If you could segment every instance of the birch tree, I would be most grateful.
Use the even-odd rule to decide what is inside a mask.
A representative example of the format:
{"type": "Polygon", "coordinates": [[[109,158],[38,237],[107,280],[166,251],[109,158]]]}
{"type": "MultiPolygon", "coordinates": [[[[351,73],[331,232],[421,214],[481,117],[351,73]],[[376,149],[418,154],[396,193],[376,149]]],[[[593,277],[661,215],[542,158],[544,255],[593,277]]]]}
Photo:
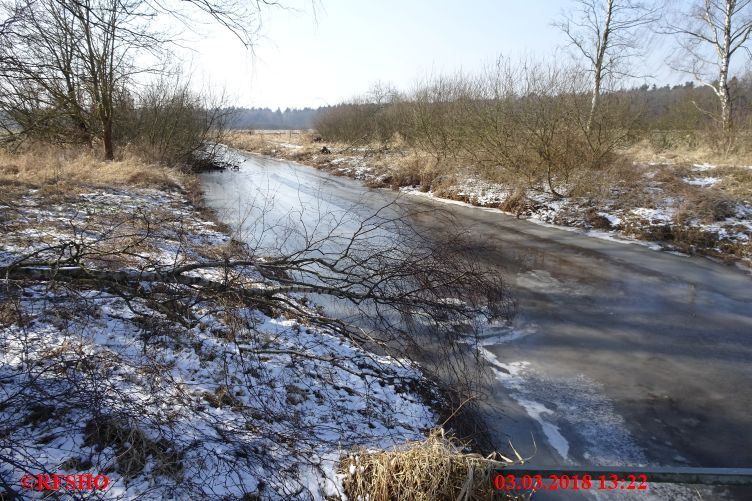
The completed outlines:
{"type": "Polygon", "coordinates": [[[608,79],[630,76],[631,59],[640,54],[644,46],[646,27],[657,20],[658,11],[656,7],[644,2],[633,0],[574,0],[575,8],[569,13],[563,15],[563,19],[554,25],[564,32],[575,52],[585,60],[592,75],[592,92],[590,109],[586,123],[587,131],[591,129],[605,83],[608,79]]]}
{"type": "Polygon", "coordinates": [[[688,60],[677,68],[693,75],[696,80],[711,88],[717,97],[720,110],[719,121],[724,132],[729,133],[733,126],[733,101],[729,87],[729,75],[733,60],[739,51],[748,51],[748,44],[752,29],[752,0],[694,0],[688,12],[680,14],[675,22],[669,24],[666,31],[678,37],[683,54],[689,56],[688,60]]]}

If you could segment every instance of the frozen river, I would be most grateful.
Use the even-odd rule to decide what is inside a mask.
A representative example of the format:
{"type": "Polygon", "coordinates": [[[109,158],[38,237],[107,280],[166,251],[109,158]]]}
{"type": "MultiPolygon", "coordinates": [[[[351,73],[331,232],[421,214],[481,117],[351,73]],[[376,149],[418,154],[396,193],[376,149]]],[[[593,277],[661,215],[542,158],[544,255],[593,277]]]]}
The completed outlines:
{"type": "MultiPolygon", "coordinates": [[[[520,310],[511,326],[488,329],[484,334],[485,355],[492,364],[495,380],[484,412],[495,441],[506,450],[509,439],[523,456],[534,456],[531,463],[610,465],[642,464],[717,467],[752,467],[752,278],[744,271],[703,259],[658,252],[641,245],[587,237],[575,232],[542,226],[493,211],[439,202],[427,198],[365,188],[360,182],[333,176],[298,164],[244,155],[239,171],[209,173],[201,176],[207,202],[230,227],[243,228],[245,237],[263,247],[280,241],[284,232],[271,230],[259,237],[258,227],[284,228],[283,221],[313,226],[323,213],[345,210],[366,216],[398,196],[402,207],[426,206],[446,211],[482,250],[484,265],[498,269],[510,284],[520,310]]],[[[446,231],[446,218],[440,224],[426,212],[411,223],[437,232],[446,231]]],[[[651,489],[654,499],[685,498],[690,492],[679,488],[651,489]]],[[[721,491],[704,491],[704,498],[724,497],[721,491]]],[[[629,499],[646,499],[645,494],[630,494],[629,499]]],[[[736,499],[751,493],[737,491],[736,499]]]]}

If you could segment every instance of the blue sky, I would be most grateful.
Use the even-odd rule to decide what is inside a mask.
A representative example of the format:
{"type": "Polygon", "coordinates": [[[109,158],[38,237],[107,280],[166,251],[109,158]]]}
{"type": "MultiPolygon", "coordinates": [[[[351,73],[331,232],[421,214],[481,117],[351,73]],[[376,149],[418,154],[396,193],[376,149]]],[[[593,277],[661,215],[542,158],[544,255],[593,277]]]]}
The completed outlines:
{"type": "Polygon", "coordinates": [[[333,104],[367,90],[375,81],[390,83],[401,89],[408,89],[415,80],[429,74],[461,70],[471,72],[495,60],[497,56],[566,57],[564,36],[550,24],[572,3],[568,0],[319,0],[313,10],[311,0],[282,0],[293,8],[267,10],[259,41],[253,53],[246,52],[231,35],[218,30],[209,32],[196,46],[200,49],[192,57],[191,66],[205,85],[224,88],[233,103],[246,106],[297,107],[333,104]]]}

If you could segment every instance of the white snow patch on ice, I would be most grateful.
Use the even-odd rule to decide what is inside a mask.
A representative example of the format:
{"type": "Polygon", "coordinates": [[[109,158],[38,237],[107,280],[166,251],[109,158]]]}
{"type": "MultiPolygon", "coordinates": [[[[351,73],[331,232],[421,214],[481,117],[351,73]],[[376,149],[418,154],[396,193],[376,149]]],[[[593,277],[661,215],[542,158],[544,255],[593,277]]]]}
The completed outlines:
{"type": "Polygon", "coordinates": [[[539,423],[549,443],[563,459],[567,459],[569,452],[569,443],[561,433],[559,427],[545,420],[543,416],[546,415],[553,416],[554,412],[541,403],[521,398],[516,400],[525,410],[529,416],[539,423]]]}
{"type": "MultiPolygon", "coordinates": [[[[569,451],[569,443],[562,434],[558,426],[544,417],[555,415],[552,411],[543,404],[532,399],[528,396],[521,396],[519,392],[512,392],[512,396],[519,405],[525,410],[527,414],[539,424],[549,443],[563,459],[567,460],[569,451]]],[[[498,380],[509,389],[523,390],[523,375],[530,362],[522,361],[507,364],[501,363],[494,354],[484,348],[480,348],[480,352],[483,357],[491,366],[498,380]]]]}
{"type": "Polygon", "coordinates": [[[537,369],[528,361],[502,363],[488,348],[480,347],[480,353],[492,368],[497,380],[508,390],[510,395],[540,427],[551,446],[557,453],[570,462],[585,461],[590,464],[603,465],[639,465],[647,463],[646,457],[627,429],[625,421],[615,410],[600,384],[581,374],[571,377],[552,377],[537,369]],[[584,448],[573,451],[572,442],[565,437],[562,430],[565,423],[567,429],[580,436],[584,448]]]}
{"type": "Polygon", "coordinates": [[[500,325],[491,324],[485,328],[476,340],[479,346],[493,346],[514,341],[533,334],[537,331],[537,325],[533,324],[521,326],[507,325],[508,324],[500,325]]]}
{"type": "Polygon", "coordinates": [[[551,273],[545,270],[533,270],[517,276],[516,281],[518,286],[523,288],[543,291],[547,292],[564,291],[565,287],[561,281],[551,275],[551,273]]]}

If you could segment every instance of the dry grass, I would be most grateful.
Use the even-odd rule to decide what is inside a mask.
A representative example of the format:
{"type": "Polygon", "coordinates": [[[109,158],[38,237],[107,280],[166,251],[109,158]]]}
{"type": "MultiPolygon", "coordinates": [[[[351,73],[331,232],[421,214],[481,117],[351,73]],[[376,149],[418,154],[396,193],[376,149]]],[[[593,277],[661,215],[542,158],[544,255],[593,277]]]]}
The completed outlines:
{"type": "Polygon", "coordinates": [[[223,142],[229,146],[239,149],[249,151],[260,152],[270,145],[271,142],[266,134],[257,133],[250,131],[236,130],[238,131],[228,131],[223,137],[223,142]]]}
{"type": "Polygon", "coordinates": [[[25,327],[29,325],[31,320],[22,310],[17,300],[4,299],[0,301],[0,328],[5,328],[15,324],[25,327]]]}
{"type": "Polygon", "coordinates": [[[724,146],[726,140],[712,133],[697,131],[655,131],[648,137],[636,142],[624,151],[627,156],[640,163],[659,162],[682,163],[686,164],[701,163],[708,163],[720,165],[752,165],[752,151],[748,134],[740,132],[730,146],[724,146]]]}
{"type": "MultiPolygon", "coordinates": [[[[387,501],[410,500],[418,501],[441,500],[462,501],[500,499],[526,499],[500,492],[494,488],[494,476],[493,467],[500,463],[494,459],[483,457],[477,454],[467,454],[462,452],[461,444],[445,436],[443,430],[437,429],[422,441],[410,442],[395,450],[370,452],[363,451],[342,459],[341,468],[345,477],[343,481],[346,495],[351,499],[367,499],[371,501],[387,501]]],[[[508,464],[513,461],[500,457],[501,462],[508,464]]]]}
{"type": "Polygon", "coordinates": [[[93,419],[87,423],[84,432],[84,445],[94,445],[100,450],[110,446],[116,451],[117,463],[111,467],[126,478],[130,478],[140,475],[152,459],[154,462],[154,469],[157,473],[169,476],[178,480],[182,478],[183,468],[181,455],[171,443],[165,439],[154,441],[138,428],[134,427],[123,421],[109,416],[104,416],[97,419],[93,419]]]}
{"type": "MultiPolygon", "coordinates": [[[[301,152],[308,153],[313,153],[319,150],[325,143],[313,142],[315,135],[309,133],[305,133],[285,131],[264,131],[232,130],[223,134],[222,141],[229,146],[243,150],[272,155],[273,150],[278,150],[281,144],[296,145],[301,146],[301,152]]],[[[331,146],[331,142],[326,144],[331,146]]]]}
{"type": "Polygon", "coordinates": [[[729,196],[739,200],[743,200],[752,202],[752,166],[738,166],[734,167],[728,166],[720,166],[713,170],[712,175],[721,177],[722,181],[715,187],[725,193],[729,196]]]}
{"type": "Polygon", "coordinates": [[[410,151],[404,155],[388,155],[382,154],[377,157],[373,163],[377,171],[386,173],[383,183],[393,189],[397,189],[404,186],[419,186],[422,191],[426,192],[432,189],[436,180],[447,173],[446,166],[440,164],[424,153],[416,151],[410,151]]]}
{"type": "Polygon", "coordinates": [[[126,152],[121,159],[111,162],[106,162],[100,159],[97,151],[93,152],[85,148],[66,148],[37,144],[15,152],[0,149],[0,184],[7,186],[22,186],[40,188],[54,187],[56,191],[65,192],[67,188],[81,185],[94,186],[108,186],[121,185],[166,188],[184,185],[185,176],[175,169],[145,163],[137,157],[126,152]]]}
{"type": "MultiPolygon", "coordinates": [[[[390,151],[382,151],[379,144],[362,145],[358,150],[347,144],[314,142],[315,134],[283,131],[229,131],[224,140],[229,146],[266,155],[295,160],[326,169],[330,160],[348,156],[365,156],[375,175],[384,175],[384,181],[379,185],[394,188],[410,185],[419,185],[424,191],[442,189],[450,179],[461,179],[471,174],[512,187],[524,187],[525,179],[504,174],[499,167],[467,169],[473,162],[447,159],[441,162],[426,153],[395,144],[390,151]],[[324,144],[336,154],[320,156],[319,151],[324,144]],[[287,145],[298,145],[294,149],[287,145]]],[[[614,184],[637,188],[645,183],[644,174],[648,163],[667,164],[676,169],[661,169],[676,182],[681,182],[681,176],[690,175],[689,166],[696,163],[709,163],[720,166],[711,175],[720,175],[724,179],[718,187],[739,199],[752,198],[752,169],[746,167],[752,164],[752,148],[746,146],[750,138],[740,135],[732,148],[727,151],[718,147],[719,141],[708,133],[672,131],[659,132],[634,143],[603,169],[578,173],[570,182],[572,196],[609,197],[614,184]]]]}
{"type": "Polygon", "coordinates": [[[705,223],[712,223],[725,220],[736,215],[736,200],[730,198],[720,190],[712,188],[687,189],[683,198],[675,214],[674,218],[677,222],[688,223],[695,219],[705,223]]]}

